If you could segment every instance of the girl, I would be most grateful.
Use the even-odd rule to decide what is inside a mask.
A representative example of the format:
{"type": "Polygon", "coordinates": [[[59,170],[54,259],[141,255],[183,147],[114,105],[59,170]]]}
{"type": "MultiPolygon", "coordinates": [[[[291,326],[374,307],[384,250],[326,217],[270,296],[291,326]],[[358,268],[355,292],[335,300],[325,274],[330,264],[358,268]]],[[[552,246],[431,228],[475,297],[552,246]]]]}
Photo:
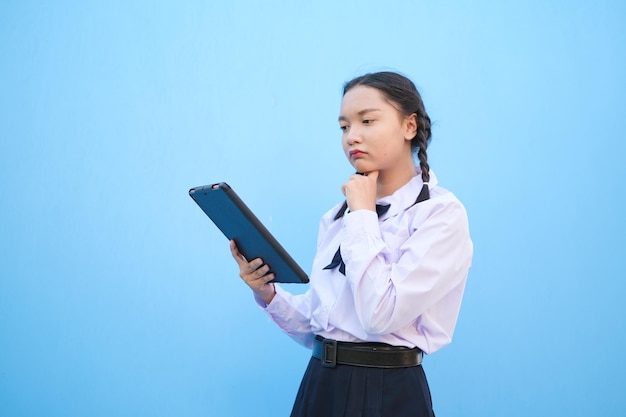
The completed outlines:
{"type": "Polygon", "coordinates": [[[286,333],[313,352],[292,410],[292,416],[434,416],[428,384],[421,365],[423,353],[430,354],[451,341],[473,252],[465,209],[453,194],[437,185],[437,180],[429,168],[426,151],[431,137],[430,121],[418,91],[410,80],[396,72],[380,72],[360,76],[345,84],[339,117],[344,152],[356,171],[341,187],[346,200],[329,211],[321,219],[316,253],[310,278],[310,287],[304,295],[293,295],[271,282],[273,276],[261,259],[245,260],[231,240],[231,253],[239,265],[241,278],[254,292],[257,302],[286,333]],[[417,153],[418,167],[415,163],[413,153],[417,153]]]}

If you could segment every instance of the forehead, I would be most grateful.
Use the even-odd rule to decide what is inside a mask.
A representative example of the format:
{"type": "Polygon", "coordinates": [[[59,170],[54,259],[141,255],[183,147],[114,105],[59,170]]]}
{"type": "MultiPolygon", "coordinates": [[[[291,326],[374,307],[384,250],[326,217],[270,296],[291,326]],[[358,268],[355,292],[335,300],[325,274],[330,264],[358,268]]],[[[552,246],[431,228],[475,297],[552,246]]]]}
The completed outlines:
{"type": "Polygon", "coordinates": [[[341,103],[341,108],[340,112],[342,116],[346,116],[352,113],[357,113],[364,109],[392,110],[396,110],[386,98],[382,92],[376,88],[360,85],[349,90],[344,96],[341,103]]]}

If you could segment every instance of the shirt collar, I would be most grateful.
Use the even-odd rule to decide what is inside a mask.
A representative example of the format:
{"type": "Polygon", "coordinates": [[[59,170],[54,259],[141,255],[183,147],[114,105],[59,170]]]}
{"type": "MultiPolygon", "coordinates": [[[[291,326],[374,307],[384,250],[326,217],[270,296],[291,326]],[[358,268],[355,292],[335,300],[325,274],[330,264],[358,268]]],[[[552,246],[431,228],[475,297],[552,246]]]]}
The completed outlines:
{"type": "MultiPolygon", "coordinates": [[[[422,188],[424,183],[421,177],[421,172],[418,168],[416,171],[416,175],[404,185],[389,196],[386,196],[376,201],[376,204],[390,204],[391,206],[387,213],[380,217],[382,219],[389,218],[410,207],[415,204],[415,200],[419,194],[422,188]]],[[[437,178],[433,171],[429,171],[430,176],[430,180],[428,184],[430,191],[438,184],[437,178]]]]}

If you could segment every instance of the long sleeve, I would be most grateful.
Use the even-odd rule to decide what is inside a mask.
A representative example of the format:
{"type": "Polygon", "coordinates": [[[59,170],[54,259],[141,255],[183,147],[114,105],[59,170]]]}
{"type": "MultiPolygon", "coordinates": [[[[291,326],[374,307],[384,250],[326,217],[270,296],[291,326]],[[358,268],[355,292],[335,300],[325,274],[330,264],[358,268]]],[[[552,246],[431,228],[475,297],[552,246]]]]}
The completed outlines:
{"type": "Polygon", "coordinates": [[[413,322],[465,281],[472,257],[472,244],[470,240],[466,213],[462,205],[455,200],[444,198],[439,198],[422,203],[420,209],[428,214],[424,219],[418,213],[411,224],[408,238],[396,248],[390,248],[386,241],[394,241],[404,231],[398,231],[383,237],[375,213],[368,211],[359,211],[346,215],[344,222],[345,237],[341,244],[342,256],[346,265],[346,275],[353,295],[355,311],[364,330],[369,334],[384,334],[396,332],[413,322]]]}
{"type": "Polygon", "coordinates": [[[303,295],[293,295],[276,285],[277,294],[268,306],[257,298],[257,302],[278,326],[300,344],[311,348],[315,335],[348,342],[372,341],[410,347],[417,346],[427,353],[432,353],[451,341],[459,312],[473,251],[465,209],[452,193],[436,185],[436,179],[431,172],[430,199],[416,204],[415,200],[423,185],[418,175],[392,195],[381,199],[378,203],[391,205],[389,211],[379,218],[373,211],[361,210],[345,214],[342,219],[335,219],[339,204],[325,214],[320,223],[316,255],[311,269],[309,289],[303,295]],[[346,267],[344,276],[339,267],[327,268],[339,248],[346,267]]]}
{"type": "Polygon", "coordinates": [[[266,305],[258,296],[254,296],[257,303],[283,331],[296,341],[306,347],[311,348],[313,344],[314,335],[311,328],[310,319],[311,314],[310,309],[310,294],[294,295],[284,290],[278,285],[276,285],[276,294],[270,304],[266,305]]]}

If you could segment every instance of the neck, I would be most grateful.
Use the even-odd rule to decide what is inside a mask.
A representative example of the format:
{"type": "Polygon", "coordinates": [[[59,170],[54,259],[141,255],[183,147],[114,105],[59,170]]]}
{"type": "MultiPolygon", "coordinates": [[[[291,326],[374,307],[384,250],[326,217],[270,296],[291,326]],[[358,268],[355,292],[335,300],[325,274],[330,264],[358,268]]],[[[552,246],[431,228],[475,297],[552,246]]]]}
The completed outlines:
{"type": "Polygon", "coordinates": [[[409,163],[405,163],[395,167],[392,170],[380,171],[377,183],[377,199],[379,199],[390,195],[409,182],[413,177],[417,175],[416,169],[412,157],[409,163]]]}

